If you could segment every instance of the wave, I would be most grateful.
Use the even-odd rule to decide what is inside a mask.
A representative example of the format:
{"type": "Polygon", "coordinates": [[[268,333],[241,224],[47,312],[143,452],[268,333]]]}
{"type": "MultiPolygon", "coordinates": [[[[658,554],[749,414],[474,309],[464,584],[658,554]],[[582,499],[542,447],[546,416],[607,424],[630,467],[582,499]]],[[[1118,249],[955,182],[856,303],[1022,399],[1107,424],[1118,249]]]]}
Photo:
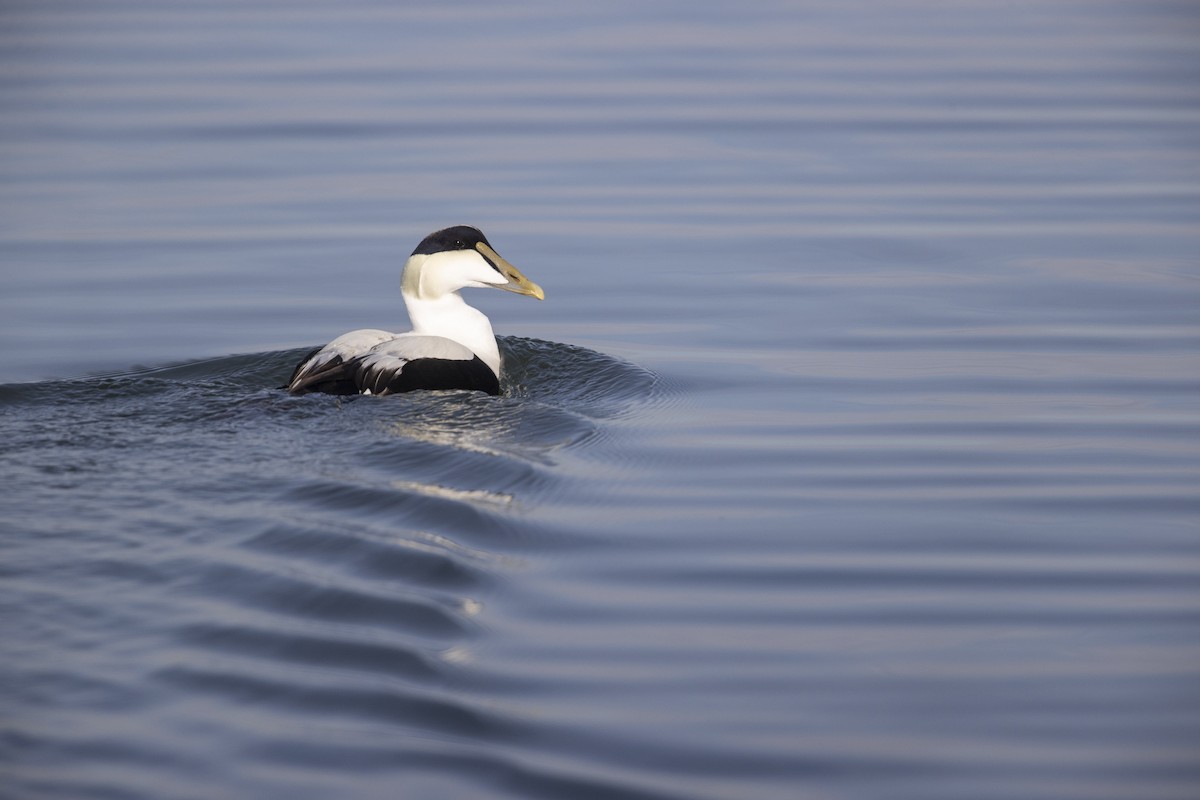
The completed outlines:
{"type": "MultiPolygon", "coordinates": [[[[499,398],[470,392],[422,392],[384,397],[291,396],[279,388],[306,349],[246,354],[60,381],[0,386],[0,433],[8,444],[9,478],[24,500],[9,520],[18,531],[6,542],[15,561],[41,577],[38,583],[9,582],[16,600],[44,610],[39,635],[44,644],[10,658],[2,671],[10,684],[30,687],[28,702],[9,703],[8,749],[72,765],[61,783],[21,770],[17,785],[50,796],[98,791],[160,797],[153,764],[169,764],[170,785],[182,775],[203,775],[203,728],[241,729],[239,749],[254,753],[250,774],[276,763],[295,775],[337,753],[322,773],[369,761],[452,764],[487,787],[497,777],[529,796],[554,796],[564,787],[606,797],[615,784],[582,771],[538,764],[534,752],[520,746],[537,727],[499,701],[503,675],[480,667],[476,646],[492,620],[488,605],[509,593],[529,560],[574,543],[550,521],[532,519],[527,509],[548,507],[575,479],[568,454],[664,393],[656,376],[636,365],[581,347],[523,338],[500,339],[506,372],[499,398]],[[35,722],[49,714],[35,695],[57,688],[66,697],[99,698],[72,716],[107,732],[104,742],[80,728],[48,729],[35,722]],[[123,636],[119,660],[81,656],[69,667],[46,661],[78,645],[82,618],[97,637],[123,636]],[[295,718],[323,729],[329,752],[312,754],[312,732],[291,733],[295,718]],[[113,765],[139,766],[134,779],[112,773],[113,765]],[[45,550],[56,537],[73,543],[68,551],[45,550]]],[[[227,776],[231,784],[275,794],[288,780],[245,774],[227,776]]],[[[315,796],[311,786],[294,785],[293,796],[315,796]]],[[[661,796],[623,784],[628,796],[661,796]]]]}

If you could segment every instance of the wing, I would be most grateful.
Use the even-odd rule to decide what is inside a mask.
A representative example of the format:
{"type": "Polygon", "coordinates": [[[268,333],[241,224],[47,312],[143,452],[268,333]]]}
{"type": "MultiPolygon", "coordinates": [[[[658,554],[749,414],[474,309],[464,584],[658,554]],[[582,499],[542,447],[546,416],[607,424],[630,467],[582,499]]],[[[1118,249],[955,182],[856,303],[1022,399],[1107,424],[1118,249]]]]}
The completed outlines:
{"type": "Polygon", "coordinates": [[[396,334],[382,330],[362,329],[341,335],[325,346],[312,352],[298,364],[286,388],[291,394],[301,394],[314,391],[338,394],[357,394],[360,390],[353,380],[353,371],[349,366],[354,360],[367,354],[375,347],[396,338],[396,334]]]}
{"type": "Polygon", "coordinates": [[[363,393],[382,395],[417,390],[461,389],[481,391],[491,394],[499,394],[499,380],[492,370],[468,348],[454,341],[440,337],[405,334],[372,348],[370,352],[354,361],[354,381],[363,393]]]}
{"type": "Polygon", "coordinates": [[[365,330],[342,335],[301,362],[288,386],[289,393],[300,394],[316,391],[337,394],[367,394],[382,395],[422,389],[465,389],[499,394],[498,376],[467,347],[446,338],[413,334],[395,335],[385,331],[365,330]]]}

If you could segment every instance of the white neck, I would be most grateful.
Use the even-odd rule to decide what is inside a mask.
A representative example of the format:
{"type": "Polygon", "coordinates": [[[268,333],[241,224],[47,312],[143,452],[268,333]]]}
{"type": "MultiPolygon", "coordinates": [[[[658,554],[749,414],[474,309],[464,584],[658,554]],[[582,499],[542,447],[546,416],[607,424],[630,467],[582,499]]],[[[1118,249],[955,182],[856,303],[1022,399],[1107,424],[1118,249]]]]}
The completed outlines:
{"type": "Polygon", "coordinates": [[[458,292],[450,292],[433,299],[418,298],[405,291],[402,295],[415,333],[446,338],[464,345],[477,355],[499,378],[500,372],[500,356],[494,332],[486,315],[466,303],[458,292]]]}

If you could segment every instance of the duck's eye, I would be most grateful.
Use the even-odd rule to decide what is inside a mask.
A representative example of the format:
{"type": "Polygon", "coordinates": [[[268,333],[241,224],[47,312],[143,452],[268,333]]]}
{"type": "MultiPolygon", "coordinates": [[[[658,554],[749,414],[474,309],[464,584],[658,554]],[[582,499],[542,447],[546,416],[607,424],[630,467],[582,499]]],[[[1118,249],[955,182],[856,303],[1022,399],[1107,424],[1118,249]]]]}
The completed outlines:
{"type": "Polygon", "coordinates": [[[455,249],[467,249],[465,243],[461,240],[455,241],[455,249]]]}

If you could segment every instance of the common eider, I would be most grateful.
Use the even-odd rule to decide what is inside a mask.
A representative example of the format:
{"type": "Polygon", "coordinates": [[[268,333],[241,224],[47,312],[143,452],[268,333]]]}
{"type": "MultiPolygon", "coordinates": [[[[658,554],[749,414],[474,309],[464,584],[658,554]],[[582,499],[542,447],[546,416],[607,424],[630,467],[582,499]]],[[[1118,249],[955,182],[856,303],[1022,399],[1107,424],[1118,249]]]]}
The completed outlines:
{"type": "Polygon", "coordinates": [[[401,293],[413,330],[400,334],[374,329],[353,330],[310,353],[298,364],[286,389],[293,394],[320,392],[343,395],[354,394],[383,395],[416,390],[463,389],[498,394],[501,363],[497,342],[488,317],[465,302],[458,291],[464,288],[483,287],[498,288],[542,300],[545,292],[495,251],[481,231],[471,226],[456,226],[434,232],[421,241],[406,262],[401,279],[401,293]]]}

